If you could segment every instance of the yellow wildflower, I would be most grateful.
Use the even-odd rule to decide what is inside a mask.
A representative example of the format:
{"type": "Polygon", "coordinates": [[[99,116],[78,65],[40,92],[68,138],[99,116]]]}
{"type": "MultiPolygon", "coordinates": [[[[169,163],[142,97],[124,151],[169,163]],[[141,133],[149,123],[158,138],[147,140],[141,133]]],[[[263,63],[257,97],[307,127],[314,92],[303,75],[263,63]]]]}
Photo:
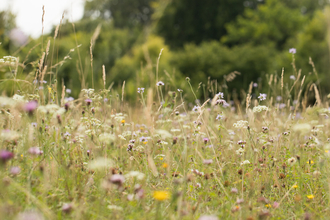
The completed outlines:
{"type": "Polygon", "coordinates": [[[122,121],[121,119],[121,123],[124,124],[125,122],[124,118],[122,121]]]}
{"type": "Polygon", "coordinates": [[[307,195],[308,200],[309,199],[312,199],[316,196],[312,195],[307,195]]]}
{"type": "Polygon", "coordinates": [[[314,161],[313,160],[309,160],[305,163],[310,164],[314,164],[314,161]]]}
{"type": "Polygon", "coordinates": [[[298,185],[293,185],[293,188],[298,188],[298,185]]]}
{"type": "Polygon", "coordinates": [[[271,204],[266,204],[265,207],[270,208],[272,207],[271,204]]]}
{"type": "Polygon", "coordinates": [[[168,164],[167,163],[163,163],[162,166],[163,168],[167,168],[168,166],[168,164]]]}
{"type": "Polygon", "coordinates": [[[157,201],[162,201],[166,200],[170,198],[170,196],[169,192],[165,191],[154,191],[153,195],[154,199],[159,200],[157,201]]]}

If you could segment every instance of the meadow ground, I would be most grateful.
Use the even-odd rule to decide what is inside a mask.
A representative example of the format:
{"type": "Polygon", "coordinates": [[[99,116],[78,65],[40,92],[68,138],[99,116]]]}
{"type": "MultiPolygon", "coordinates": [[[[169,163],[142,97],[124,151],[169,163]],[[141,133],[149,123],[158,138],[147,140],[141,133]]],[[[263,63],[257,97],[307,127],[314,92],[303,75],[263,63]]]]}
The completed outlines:
{"type": "MultiPolygon", "coordinates": [[[[28,86],[17,91],[13,97],[1,96],[0,101],[1,108],[0,123],[1,127],[0,176],[0,219],[198,219],[202,220],[233,219],[329,219],[330,166],[329,119],[330,110],[326,98],[321,99],[316,84],[304,82],[305,77],[296,72],[286,84],[283,75],[278,79],[273,75],[268,79],[269,93],[258,94],[259,85],[252,83],[243,100],[239,101],[233,96],[217,91],[214,85],[207,85],[210,99],[192,104],[185,99],[185,94],[195,95],[194,91],[169,90],[167,85],[160,81],[150,88],[138,88],[139,102],[133,105],[124,100],[125,87],[120,95],[105,88],[101,90],[83,89],[78,99],[70,98],[70,90],[64,87],[60,94],[44,81],[42,73],[32,82],[25,82],[28,86]],[[309,105],[311,94],[316,101],[309,105]]],[[[2,68],[18,67],[15,58],[6,57],[2,62],[2,68]]],[[[14,79],[18,86],[21,81],[14,79]]]]}

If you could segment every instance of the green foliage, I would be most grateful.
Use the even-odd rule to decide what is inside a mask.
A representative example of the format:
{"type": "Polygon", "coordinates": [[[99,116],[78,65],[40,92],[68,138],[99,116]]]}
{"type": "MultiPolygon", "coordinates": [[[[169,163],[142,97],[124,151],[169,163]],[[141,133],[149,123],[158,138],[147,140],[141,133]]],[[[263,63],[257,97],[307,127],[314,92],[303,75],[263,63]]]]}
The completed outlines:
{"type": "Polygon", "coordinates": [[[119,0],[96,0],[92,1],[86,1],[84,14],[84,18],[96,18],[107,19],[112,18],[115,26],[115,27],[122,28],[132,27],[144,25],[148,24],[150,22],[150,18],[152,14],[152,9],[150,5],[151,0],[127,0],[123,1],[119,0]]]}
{"type": "Polygon", "coordinates": [[[185,43],[193,43],[198,44],[203,41],[212,40],[217,40],[226,34],[225,24],[235,19],[237,15],[242,14],[245,8],[244,3],[249,2],[252,8],[256,3],[256,1],[234,0],[212,0],[208,1],[192,0],[174,0],[176,1],[171,1],[164,11],[162,16],[157,23],[157,33],[165,38],[165,43],[174,48],[182,48],[185,43]]]}
{"type": "Polygon", "coordinates": [[[206,83],[209,76],[212,79],[217,79],[219,83],[222,82],[226,82],[225,76],[232,72],[237,71],[241,73],[233,82],[228,82],[229,90],[236,88],[237,90],[246,89],[251,81],[257,82],[259,77],[263,77],[265,72],[272,69],[273,65],[272,57],[274,54],[274,49],[263,46],[257,46],[247,45],[237,46],[233,48],[229,48],[215,41],[211,42],[203,43],[199,46],[191,44],[185,46],[184,50],[178,52],[173,56],[172,61],[173,64],[183,75],[191,78],[193,82],[197,83],[201,82],[206,83]]]}
{"type": "Polygon", "coordinates": [[[238,16],[237,20],[228,24],[227,25],[228,34],[222,38],[222,42],[229,45],[233,45],[251,43],[254,45],[270,45],[275,44],[276,48],[280,50],[285,49],[286,43],[289,38],[294,37],[302,28],[306,20],[299,10],[300,9],[291,9],[287,7],[282,3],[276,0],[269,0],[263,5],[259,5],[258,10],[246,9],[243,16],[238,16]]]}
{"type": "Polygon", "coordinates": [[[9,36],[10,30],[11,30],[16,27],[15,17],[14,13],[13,15],[10,11],[0,11],[0,43],[1,41],[0,50],[0,55],[1,57],[9,54],[5,54],[4,50],[9,51],[10,49],[10,41],[9,36]]]}

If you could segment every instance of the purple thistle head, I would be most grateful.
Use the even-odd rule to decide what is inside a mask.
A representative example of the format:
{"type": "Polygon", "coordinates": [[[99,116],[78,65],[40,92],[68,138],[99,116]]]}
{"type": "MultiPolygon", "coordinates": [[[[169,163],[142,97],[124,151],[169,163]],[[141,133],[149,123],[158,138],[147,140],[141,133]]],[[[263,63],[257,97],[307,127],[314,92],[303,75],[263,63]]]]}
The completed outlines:
{"type": "Polygon", "coordinates": [[[4,163],[12,158],[13,158],[14,154],[12,152],[5,150],[1,150],[0,153],[0,160],[3,164],[4,163]]]}
{"type": "Polygon", "coordinates": [[[123,175],[117,174],[115,174],[111,176],[110,181],[111,183],[119,186],[122,186],[123,182],[124,184],[125,179],[123,175]]]}
{"type": "Polygon", "coordinates": [[[15,176],[16,175],[18,175],[20,173],[21,169],[19,167],[15,166],[10,168],[10,173],[15,176]]]}
{"type": "Polygon", "coordinates": [[[92,100],[88,98],[88,99],[85,100],[85,101],[88,107],[92,102],[92,100]]]}
{"type": "Polygon", "coordinates": [[[34,111],[38,106],[38,102],[34,100],[35,101],[31,101],[25,104],[24,110],[30,114],[28,115],[32,115],[34,111]]]}
{"type": "Polygon", "coordinates": [[[203,138],[204,144],[207,144],[209,140],[208,138],[203,138]]]}

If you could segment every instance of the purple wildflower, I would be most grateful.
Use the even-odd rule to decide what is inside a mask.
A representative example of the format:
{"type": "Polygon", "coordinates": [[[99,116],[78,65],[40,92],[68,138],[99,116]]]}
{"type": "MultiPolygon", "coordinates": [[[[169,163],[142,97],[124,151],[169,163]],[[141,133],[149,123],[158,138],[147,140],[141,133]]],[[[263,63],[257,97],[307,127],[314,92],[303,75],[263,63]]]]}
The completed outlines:
{"type": "Polygon", "coordinates": [[[5,150],[1,150],[0,153],[0,160],[3,164],[4,163],[12,158],[13,158],[14,154],[12,152],[5,150]]]}
{"type": "Polygon", "coordinates": [[[18,175],[20,173],[21,169],[19,167],[15,166],[10,168],[10,173],[15,176],[16,175],[18,175]]]}
{"type": "Polygon", "coordinates": [[[296,48],[290,48],[289,51],[289,53],[294,54],[296,54],[296,48]]]}
{"type": "Polygon", "coordinates": [[[88,98],[88,99],[85,100],[86,104],[89,106],[92,102],[92,100],[88,98]]]}
{"type": "Polygon", "coordinates": [[[38,106],[38,105],[37,101],[31,101],[27,103],[26,104],[24,108],[25,111],[29,113],[29,115],[32,115],[34,111],[38,106]]]}

